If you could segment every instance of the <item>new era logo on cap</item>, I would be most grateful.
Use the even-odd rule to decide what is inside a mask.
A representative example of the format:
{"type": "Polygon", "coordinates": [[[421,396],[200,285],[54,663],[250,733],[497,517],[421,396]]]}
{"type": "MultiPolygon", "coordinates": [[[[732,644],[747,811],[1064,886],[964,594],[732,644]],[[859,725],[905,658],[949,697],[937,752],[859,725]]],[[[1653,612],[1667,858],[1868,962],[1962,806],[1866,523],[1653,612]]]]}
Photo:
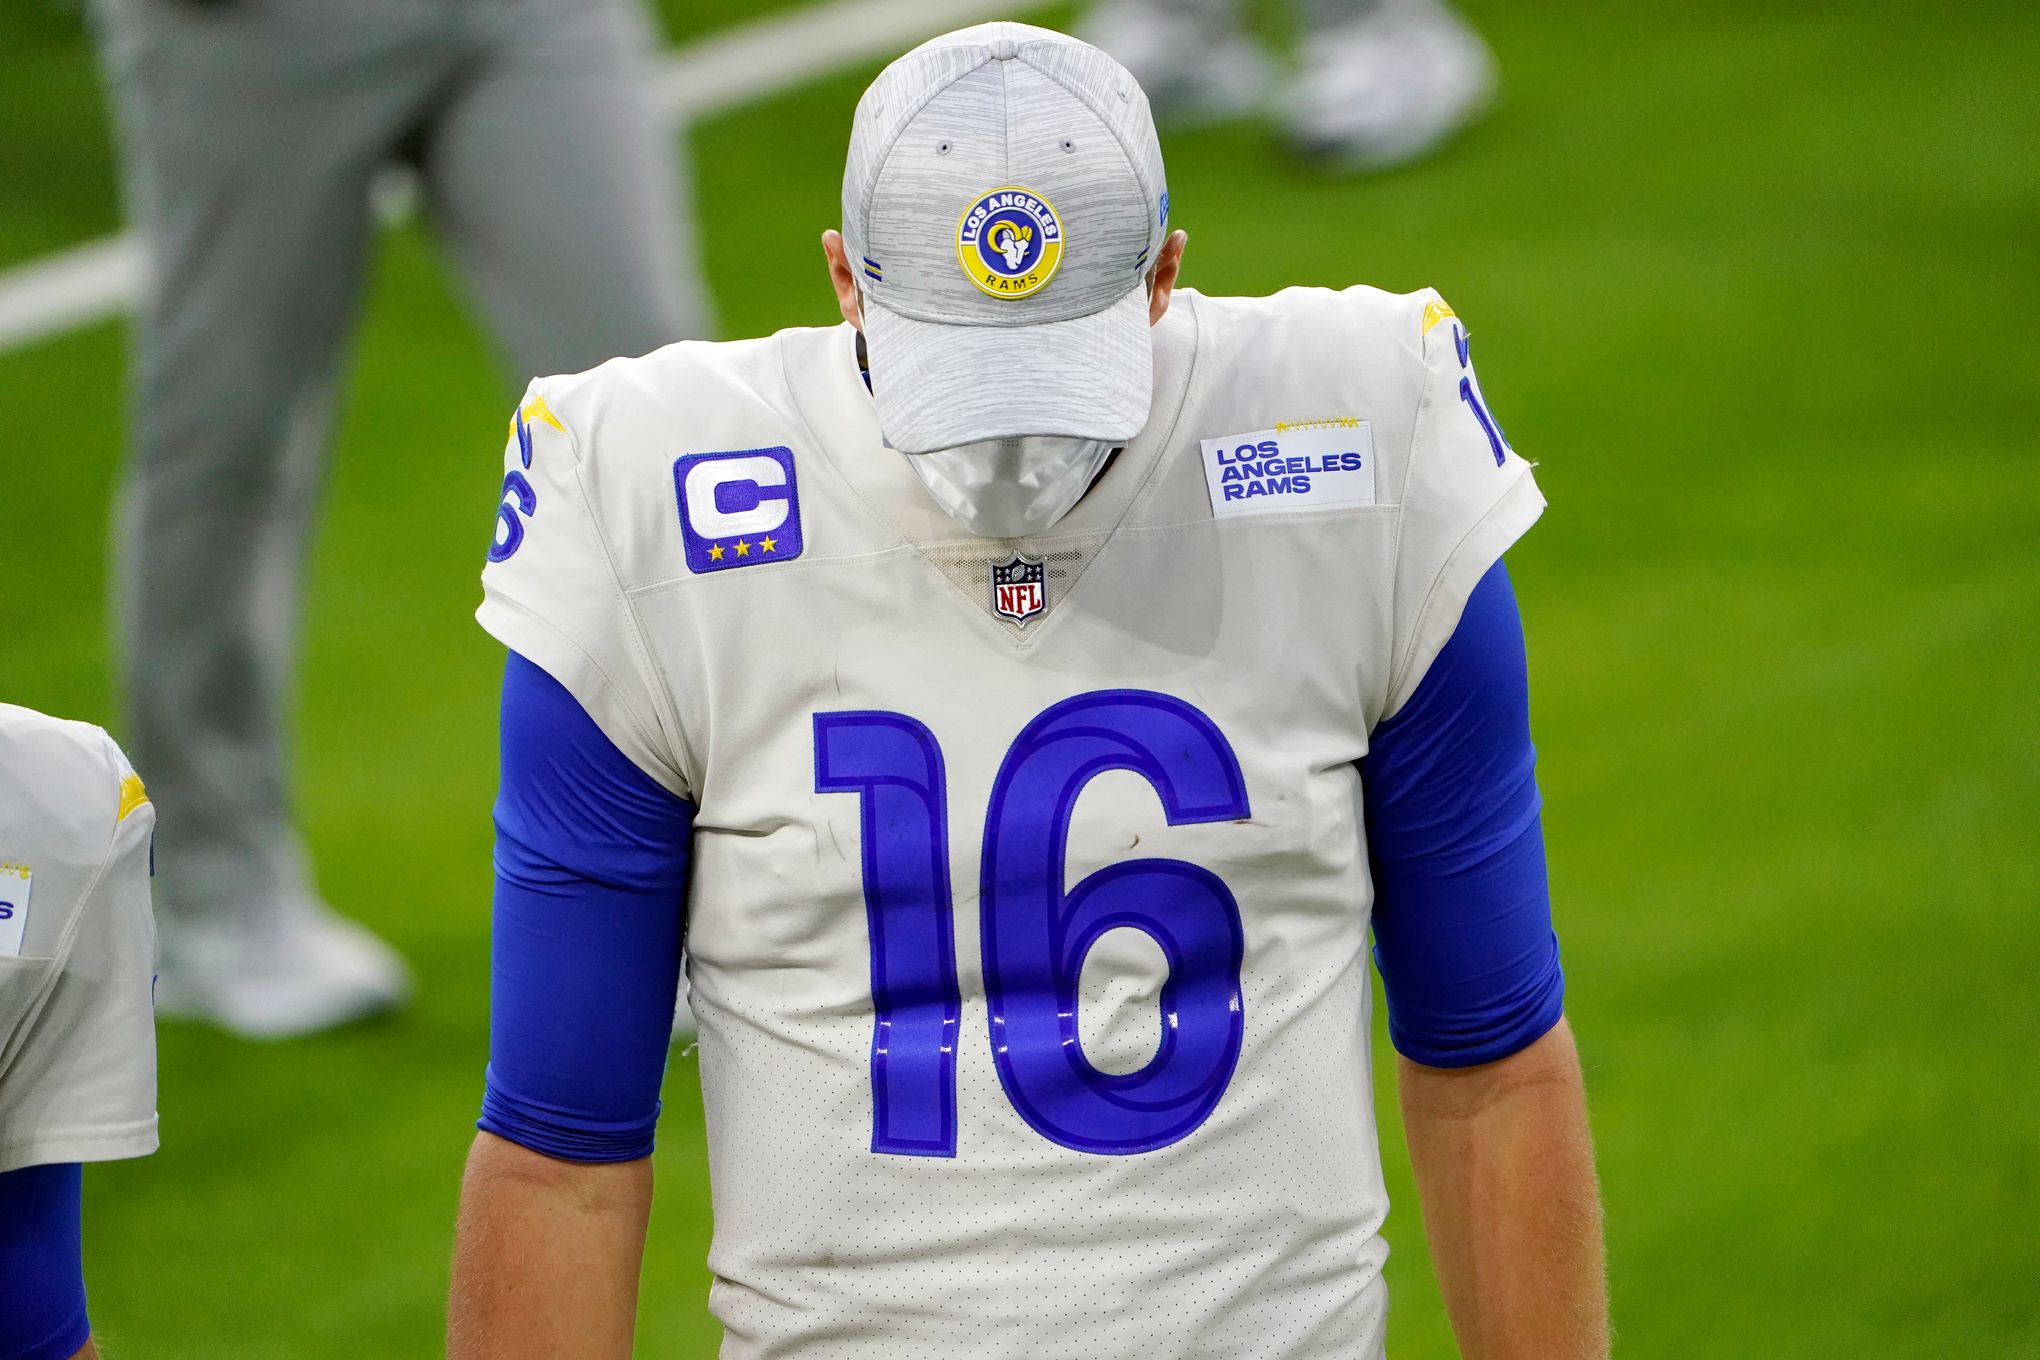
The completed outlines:
{"type": "Polygon", "coordinates": [[[686,563],[690,571],[698,574],[797,558],[803,550],[795,461],[789,448],[686,454],[675,462],[674,473],[686,563]]]}

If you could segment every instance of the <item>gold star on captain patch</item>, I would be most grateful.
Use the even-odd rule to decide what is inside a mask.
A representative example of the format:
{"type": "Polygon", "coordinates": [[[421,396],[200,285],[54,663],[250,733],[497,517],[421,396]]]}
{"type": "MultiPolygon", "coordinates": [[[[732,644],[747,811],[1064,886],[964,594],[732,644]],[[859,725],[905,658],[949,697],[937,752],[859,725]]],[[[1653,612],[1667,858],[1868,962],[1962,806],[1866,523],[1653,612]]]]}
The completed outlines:
{"type": "Polygon", "coordinates": [[[761,539],[760,544],[761,550],[765,553],[772,553],[775,549],[777,545],[777,541],[769,536],[761,539]]]}
{"type": "Polygon", "coordinates": [[[721,545],[717,544],[709,547],[709,556],[712,561],[720,561],[724,556],[725,550],[721,545]]]}
{"type": "Polygon", "coordinates": [[[740,539],[735,546],[736,553],[740,557],[745,557],[749,555],[749,550],[750,546],[748,542],[740,539]]]}

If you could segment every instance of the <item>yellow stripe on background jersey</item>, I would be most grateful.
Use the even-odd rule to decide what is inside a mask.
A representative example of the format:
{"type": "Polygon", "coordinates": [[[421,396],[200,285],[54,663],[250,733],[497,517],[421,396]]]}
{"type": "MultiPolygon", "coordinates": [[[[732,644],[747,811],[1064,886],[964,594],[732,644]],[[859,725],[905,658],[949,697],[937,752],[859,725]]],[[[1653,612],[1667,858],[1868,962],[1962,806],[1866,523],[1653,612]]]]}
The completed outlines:
{"type": "Polygon", "coordinates": [[[143,781],[138,775],[131,772],[124,776],[120,784],[117,814],[117,821],[122,821],[134,811],[149,801],[143,781]]]}

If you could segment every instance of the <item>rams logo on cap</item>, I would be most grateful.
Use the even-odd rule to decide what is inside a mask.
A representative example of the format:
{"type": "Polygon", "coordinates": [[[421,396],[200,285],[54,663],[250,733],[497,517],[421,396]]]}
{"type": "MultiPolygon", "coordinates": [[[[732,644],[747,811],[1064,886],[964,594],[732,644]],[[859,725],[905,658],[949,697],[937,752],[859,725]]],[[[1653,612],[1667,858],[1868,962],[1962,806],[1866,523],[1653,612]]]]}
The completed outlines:
{"type": "Polygon", "coordinates": [[[1001,299],[1025,298],[1046,286],[1056,271],[1065,244],[1061,224],[1053,206],[1032,191],[1015,185],[987,191],[963,212],[958,228],[958,252],[962,269],[979,291],[1001,299]]]}

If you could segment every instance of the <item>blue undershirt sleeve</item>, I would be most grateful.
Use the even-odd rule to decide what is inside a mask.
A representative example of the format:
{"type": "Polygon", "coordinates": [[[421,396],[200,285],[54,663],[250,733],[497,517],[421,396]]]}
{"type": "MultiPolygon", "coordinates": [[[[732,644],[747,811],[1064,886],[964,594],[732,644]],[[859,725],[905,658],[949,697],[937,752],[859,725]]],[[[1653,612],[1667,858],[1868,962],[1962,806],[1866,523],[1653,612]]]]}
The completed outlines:
{"type": "Polygon", "coordinates": [[[1361,771],[1375,900],[1375,959],[1383,980],[1391,1039],[1400,1054],[1423,1065],[1452,1068],[1492,1062],[1520,1051],[1552,1028],[1562,1016],[1564,985],[1552,923],[1528,714],[1527,672],[1520,615],[1504,568],[1498,561],[1472,592],[1456,629],[1406,706],[1375,729],[1361,771]]]}
{"type": "Polygon", "coordinates": [[[24,1167],[0,1174],[0,1360],[69,1360],[89,1339],[81,1250],[81,1166],[72,1163],[24,1167]]]}
{"type": "Polygon", "coordinates": [[[501,781],[494,815],[496,832],[490,1055],[480,1128],[550,1157],[576,1162],[621,1162],[651,1153],[681,965],[689,839],[694,808],[652,780],[616,748],[570,694],[539,666],[513,652],[506,663],[501,710],[501,781]]]}

